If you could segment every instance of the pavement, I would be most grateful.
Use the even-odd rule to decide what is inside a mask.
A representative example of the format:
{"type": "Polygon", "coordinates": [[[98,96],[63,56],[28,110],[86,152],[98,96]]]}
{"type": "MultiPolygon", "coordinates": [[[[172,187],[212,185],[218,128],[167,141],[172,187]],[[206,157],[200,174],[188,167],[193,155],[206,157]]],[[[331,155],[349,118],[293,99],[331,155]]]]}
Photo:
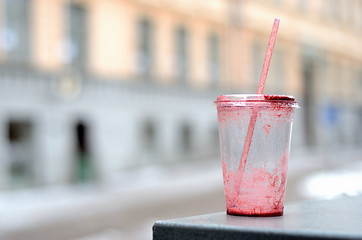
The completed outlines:
{"type": "MultiPolygon", "coordinates": [[[[8,192],[0,192],[0,240],[49,240],[86,240],[105,239],[109,240],[124,239],[152,239],[152,225],[157,220],[183,217],[225,211],[221,165],[218,158],[195,162],[183,162],[153,166],[147,166],[120,174],[118,179],[106,185],[96,185],[56,186],[51,187],[8,192]]],[[[348,195],[362,194],[359,184],[352,184],[356,181],[361,182],[359,177],[362,176],[362,150],[355,148],[348,149],[344,148],[326,152],[297,149],[292,153],[289,165],[286,204],[302,200],[330,198],[341,194],[348,195]],[[333,194],[317,194],[331,184],[338,182],[344,182],[333,194]],[[327,182],[323,176],[329,176],[327,182]]]]}
{"type": "Polygon", "coordinates": [[[159,218],[176,217],[183,211],[184,216],[195,213],[203,213],[203,209],[216,205],[211,200],[209,204],[204,204],[208,199],[208,194],[219,191],[219,210],[222,210],[223,196],[221,170],[216,165],[203,162],[188,164],[177,164],[170,166],[151,166],[136,170],[123,173],[117,181],[106,186],[92,186],[88,185],[72,186],[62,186],[1,193],[0,198],[0,239],[38,239],[73,239],[98,232],[108,235],[117,235],[116,238],[105,238],[109,239],[132,239],[127,236],[133,231],[135,235],[139,235],[138,229],[145,225],[148,226],[150,236],[152,223],[159,218]],[[188,205],[195,205],[188,209],[188,205]]]}

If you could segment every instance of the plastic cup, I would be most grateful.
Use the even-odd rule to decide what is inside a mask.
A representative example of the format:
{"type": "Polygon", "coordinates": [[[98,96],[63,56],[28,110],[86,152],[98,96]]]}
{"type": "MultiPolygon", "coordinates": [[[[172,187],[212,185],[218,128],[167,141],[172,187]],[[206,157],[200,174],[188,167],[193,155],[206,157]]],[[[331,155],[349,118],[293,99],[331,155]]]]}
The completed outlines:
{"type": "Polygon", "coordinates": [[[266,216],[276,216],[283,215],[288,159],[289,159],[292,124],[294,116],[294,109],[299,106],[293,97],[281,95],[241,94],[234,95],[225,95],[219,96],[215,102],[217,107],[219,127],[219,132],[225,196],[227,213],[233,215],[266,216]],[[249,135],[250,145],[245,161],[241,161],[244,147],[247,141],[248,129],[251,124],[255,124],[253,130],[249,135]]]}

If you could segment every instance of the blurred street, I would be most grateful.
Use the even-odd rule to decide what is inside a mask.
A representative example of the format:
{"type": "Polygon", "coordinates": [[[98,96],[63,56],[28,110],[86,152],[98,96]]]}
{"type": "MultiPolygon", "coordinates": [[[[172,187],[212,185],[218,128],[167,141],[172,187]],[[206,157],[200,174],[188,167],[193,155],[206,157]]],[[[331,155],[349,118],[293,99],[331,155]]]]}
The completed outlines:
{"type": "MultiPolygon", "coordinates": [[[[1,217],[0,240],[44,239],[83,240],[107,239],[111,240],[122,239],[151,239],[152,233],[152,225],[158,220],[183,217],[216,212],[224,211],[224,200],[221,167],[218,158],[204,161],[177,163],[159,166],[152,166],[126,172],[116,181],[103,186],[82,185],[69,187],[57,187],[27,190],[4,194],[0,195],[0,213],[1,217]]],[[[331,185],[323,181],[323,177],[316,181],[310,187],[308,183],[316,173],[326,177],[331,173],[335,174],[334,180],[329,177],[329,181],[339,181],[347,185],[341,190],[325,196],[334,197],[341,195],[351,195],[362,194],[362,189],[360,185],[362,173],[362,150],[356,149],[330,152],[330,157],[333,163],[328,166],[322,166],[323,160],[315,161],[326,154],[308,152],[297,148],[292,154],[289,166],[286,204],[297,201],[318,199],[322,198],[317,193],[329,188],[338,189],[338,184],[331,185]],[[348,182],[343,173],[354,174],[361,177],[356,182],[348,182]],[[314,185],[320,189],[313,189],[314,185]]]]}
{"type": "MultiPolygon", "coordinates": [[[[260,131],[268,137],[271,128],[277,138],[274,148],[269,148],[265,142],[252,146],[257,154],[264,150],[263,160],[270,160],[272,149],[283,150],[279,136],[291,136],[291,156],[289,164],[286,204],[298,201],[335,198],[341,195],[362,195],[362,48],[358,48],[362,38],[362,1],[337,0],[333,2],[325,0],[312,1],[294,0],[218,0],[208,1],[194,0],[0,0],[0,240],[143,240],[152,238],[152,225],[158,220],[225,211],[220,152],[224,145],[238,151],[244,148],[242,138],[227,138],[226,145],[220,143],[219,122],[221,118],[214,101],[221,95],[236,94],[252,94],[257,92],[259,79],[267,78],[263,94],[280,96],[280,103],[286,103],[280,95],[293,96],[300,107],[293,115],[293,134],[267,124],[260,131]],[[264,56],[272,56],[267,49],[273,19],[281,19],[268,75],[262,74],[264,56]]],[[[229,133],[242,133],[247,130],[245,124],[236,124],[237,130],[229,133]]]]}

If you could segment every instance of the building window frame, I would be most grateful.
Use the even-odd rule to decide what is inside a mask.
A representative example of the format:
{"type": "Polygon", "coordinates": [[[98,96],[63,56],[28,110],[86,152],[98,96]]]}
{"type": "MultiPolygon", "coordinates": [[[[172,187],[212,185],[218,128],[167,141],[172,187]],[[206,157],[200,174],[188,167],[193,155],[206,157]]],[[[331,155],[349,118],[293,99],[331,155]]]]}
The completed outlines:
{"type": "Polygon", "coordinates": [[[181,85],[187,85],[188,83],[189,76],[190,72],[190,50],[189,52],[190,44],[190,33],[188,29],[185,25],[179,25],[175,28],[174,32],[175,52],[175,56],[174,69],[177,82],[181,85]]]}
{"type": "Polygon", "coordinates": [[[150,17],[143,16],[138,19],[137,24],[137,37],[136,35],[137,43],[137,59],[136,63],[137,71],[141,77],[143,77],[146,81],[150,79],[153,74],[154,68],[154,53],[155,55],[154,43],[155,27],[153,22],[150,17]]]}
{"type": "Polygon", "coordinates": [[[208,56],[208,61],[207,59],[208,65],[208,69],[210,84],[212,87],[216,87],[218,84],[220,80],[221,74],[221,52],[220,48],[221,48],[220,38],[218,34],[214,33],[210,33],[208,36],[207,41],[208,50],[207,48],[208,56]]]}
{"type": "Polygon", "coordinates": [[[6,56],[6,60],[10,63],[25,64],[29,64],[31,60],[32,56],[31,45],[32,47],[32,11],[33,1],[29,0],[3,0],[3,15],[5,16],[4,27],[1,34],[2,41],[2,45],[1,47],[6,56]]]}
{"type": "Polygon", "coordinates": [[[263,55],[263,47],[262,43],[258,40],[255,40],[252,44],[252,54],[253,58],[252,65],[252,74],[251,85],[252,91],[256,92],[256,91],[258,87],[258,81],[261,75],[263,62],[264,62],[263,55]]]}
{"type": "Polygon", "coordinates": [[[71,68],[76,69],[84,72],[87,68],[89,54],[88,43],[89,32],[88,25],[88,15],[89,15],[87,6],[85,4],[76,2],[71,2],[66,5],[65,9],[66,13],[66,23],[67,29],[66,29],[65,52],[65,59],[67,63],[71,68]]]}

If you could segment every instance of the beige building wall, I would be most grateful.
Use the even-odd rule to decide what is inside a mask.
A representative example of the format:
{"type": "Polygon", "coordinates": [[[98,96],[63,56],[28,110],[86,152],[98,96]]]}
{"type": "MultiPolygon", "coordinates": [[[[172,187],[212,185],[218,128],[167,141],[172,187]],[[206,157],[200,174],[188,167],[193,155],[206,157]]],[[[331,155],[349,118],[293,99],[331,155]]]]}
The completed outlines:
{"type": "MultiPolygon", "coordinates": [[[[358,47],[361,37],[361,32],[357,30],[356,22],[361,18],[355,10],[353,16],[348,18],[348,10],[346,1],[342,1],[342,15],[338,20],[331,17],[325,17],[327,11],[332,11],[324,8],[330,8],[328,1],[312,1],[305,10],[300,10],[300,1],[283,1],[283,4],[277,5],[273,4],[273,1],[263,0],[258,1],[244,1],[243,7],[241,11],[243,18],[243,34],[248,40],[242,42],[247,44],[249,49],[244,52],[245,59],[252,59],[252,54],[250,51],[253,41],[258,40],[264,45],[266,49],[273,18],[277,17],[281,19],[276,45],[276,49],[282,48],[285,55],[285,63],[288,65],[284,67],[286,72],[285,77],[287,80],[286,87],[294,93],[301,88],[300,69],[301,64],[300,59],[304,52],[303,46],[310,47],[316,49],[319,53],[326,57],[327,62],[334,61],[349,68],[345,62],[362,62],[362,49],[358,47]]],[[[253,75],[251,72],[253,67],[248,65],[243,65],[248,73],[244,72],[243,78],[248,79],[246,84],[247,88],[254,86],[250,81],[253,75]]],[[[357,2],[353,2],[356,8],[362,8],[357,2]]],[[[276,64],[272,58],[271,68],[276,64]]],[[[340,82],[338,85],[332,84],[336,86],[341,86],[340,82]]],[[[233,65],[233,69],[237,68],[233,65]]],[[[259,81],[255,79],[251,81],[259,81]]],[[[272,82],[269,86],[273,86],[272,82]]],[[[348,79],[344,81],[347,83],[348,79]]]]}
{"type": "Polygon", "coordinates": [[[90,41],[89,48],[90,53],[89,64],[90,69],[94,74],[109,77],[119,76],[130,71],[130,64],[129,59],[122,58],[123,55],[130,56],[131,49],[130,44],[130,40],[131,34],[123,34],[131,29],[126,18],[130,17],[131,13],[128,6],[122,4],[122,1],[108,0],[102,1],[93,1],[89,6],[89,26],[92,26],[89,29],[90,33],[89,40],[90,41]],[[128,45],[128,49],[124,47],[128,45]]]}
{"type": "MultiPolygon", "coordinates": [[[[154,1],[142,2],[144,1],[117,1],[107,0],[105,1],[88,1],[90,16],[89,23],[92,27],[90,35],[90,68],[94,74],[103,76],[124,77],[137,76],[137,21],[142,17],[146,17],[151,20],[154,27],[154,61],[153,78],[161,84],[169,84],[175,81],[175,59],[174,32],[176,27],[182,25],[186,27],[190,33],[189,55],[190,66],[189,73],[190,85],[199,88],[206,87],[208,77],[207,66],[207,38],[209,33],[216,32],[222,40],[222,32],[225,25],[208,16],[199,16],[193,11],[196,9],[186,7],[182,4],[167,4],[161,5],[154,1]]],[[[213,14],[216,19],[219,10],[214,9],[213,14]]]]}
{"type": "Polygon", "coordinates": [[[190,53],[191,59],[190,66],[191,64],[191,71],[192,81],[191,85],[195,87],[195,88],[199,88],[206,84],[207,84],[208,77],[207,60],[207,47],[208,49],[207,42],[208,30],[206,24],[202,21],[191,23],[190,25],[191,29],[191,49],[190,53]]]}
{"type": "Polygon", "coordinates": [[[59,70],[64,63],[64,57],[62,52],[64,51],[64,35],[66,30],[65,13],[63,10],[64,2],[61,0],[55,0],[51,1],[45,0],[33,0],[33,4],[32,13],[33,23],[31,23],[32,33],[32,40],[33,42],[31,51],[34,64],[39,68],[43,70],[54,71],[59,70]]]}
{"type": "Polygon", "coordinates": [[[157,33],[155,37],[155,42],[157,43],[155,60],[157,63],[155,70],[157,74],[156,77],[159,80],[160,84],[168,85],[172,83],[172,80],[174,76],[174,65],[172,57],[174,53],[174,46],[173,44],[174,36],[169,33],[173,32],[175,23],[173,13],[165,11],[155,16],[155,20],[157,23],[157,33]]]}
{"type": "MultiPolygon", "coordinates": [[[[301,66],[306,47],[315,50],[321,56],[325,66],[325,77],[327,81],[324,92],[332,99],[339,91],[339,85],[343,88],[341,95],[345,98],[353,92],[350,81],[352,72],[358,72],[362,61],[362,48],[358,47],[361,39],[362,5],[359,1],[340,1],[341,5],[336,7],[328,1],[318,0],[305,3],[300,0],[279,1],[263,0],[254,1],[246,0],[232,6],[229,1],[216,0],[210,1],[128,0],[80,0],[76,1],[58,0],[32,0],[32,58],[35,66],[44,71],[62,71],[67,65],[64,51],[67,38],[67,19],[65,7],[71,2],[76,2],[84,5],[88,12],[88,51],[89,57],[87,65],[90,73],[98,76],[115,79],[135,79],[139,74],[137,70],[137,21],[144,16],[148,17],[154,25],[154,66],[152,78],[160,84],[175,84],[175,60],[174,31],[177,26],[184,25],[190,33],[189,56],[189,85],[195,88],[202,89],[209,87],[208,51],[207,40],[210,33],[216,33],[220,40],[220,60],[221,66],[220,85],[221,89],[234,92],[255,92],[259,77],[255,73],[253,50],[253,43],[260,42],[264,55],[265,53],[273,19],[277,16],[281,21],[275,50],[282,53],[283,63],[278,63],[276,59],[272,58],[270,74],[265,91],[284,91],[297,96],[303,87],[301,76],[301,66]],[[277,82],[278,74],[276,69],[284,69],[284,83],[277,82]],[[240,23],[235,23],[230,20],[231,11],[239,15],[240,23]],[[335,79],[336,74],[343,74],[344,70],[349,73],[341,79],[335,79]],[[341,68],[341,72],[333,73],[341,68]]],[[[0,27],[5,24],[3,15],[0,19],[0,27]]],[[[0,59],[4,56],[4,52],[0,50],[0,59]]],[[[0,1],[0,7],[3,8],[4,1],[0,1]]]]}

